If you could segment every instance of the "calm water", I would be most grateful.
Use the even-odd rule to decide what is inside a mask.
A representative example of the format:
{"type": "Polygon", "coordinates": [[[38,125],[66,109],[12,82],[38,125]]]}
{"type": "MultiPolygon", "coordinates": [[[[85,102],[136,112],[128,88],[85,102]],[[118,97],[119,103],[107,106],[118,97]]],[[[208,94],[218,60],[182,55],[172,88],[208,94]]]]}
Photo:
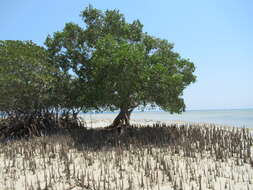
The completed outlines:
{"type": "MultiPolygon", "coordinates": [[[[149,112],[134,112],[131,116],[132,119],[138,119],[157,120],[164,121],[168,120],[179,121],[198,122],[205,123],[210,123],[240,127],[246,127],[253,128],[253,109],[236,109],[232,110],[207,110],[191,111],[187,111],[181,114],[171,114],[164,112],[157,111],[149,112]]],[[[86,117],[90,117],[96,119],[100,118],[103,119],[113,119],[118,114],[116,113],[104,113],[102,114],[86,114],[85,113],[86,117]]]]}

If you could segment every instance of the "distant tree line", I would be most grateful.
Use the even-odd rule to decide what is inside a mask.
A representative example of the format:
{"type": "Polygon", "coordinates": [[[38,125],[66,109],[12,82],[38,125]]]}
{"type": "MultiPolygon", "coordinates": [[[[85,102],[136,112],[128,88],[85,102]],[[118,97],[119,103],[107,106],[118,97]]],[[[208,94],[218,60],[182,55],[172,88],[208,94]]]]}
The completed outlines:
{"type": "Polygon", "coordinates": [[[183,91],[187,86],[195,81],[196,77],[193,73],[195,69],[194,64],[187,59],[182,58],[179,54],[173,51],[173,45],[166,40],[160,39],[143,32],[143,26],[138,19],[129,24],[118,10],[101,11],[90,6],[81,12],[81,17],[85,24],[84,28],[73,23],[67,23],[62,31],[56,32],[45,40],[45,47],[41,47],[30,41],[0,41],[0,113],[6,117],[16,118],[52,115],[56,118],[60,117],[77,118],[77,114],[81,111],[96,110],[102,111],[107,110],[121,110],[111,126],[116,126],[124,124],[129,126],[130,114],[137,106],[156,105],[163,109],[172,113],[180,113],[186,108],[182,97],[183,91]]]}

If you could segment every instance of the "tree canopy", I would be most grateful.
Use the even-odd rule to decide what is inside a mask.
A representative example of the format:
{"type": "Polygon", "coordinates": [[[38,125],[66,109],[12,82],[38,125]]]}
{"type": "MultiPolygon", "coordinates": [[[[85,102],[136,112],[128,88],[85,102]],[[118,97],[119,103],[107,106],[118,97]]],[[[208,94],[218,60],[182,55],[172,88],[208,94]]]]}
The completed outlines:
{"type": "Polygon", "coordinates": [[[55,64],[51,64],[46,49],[37,45],[30,41],[10,41],[0,41],[0,98],[0,138],[12,138],[30,136],[40,136],[43,132],[47,133],[52,129],[62,127],[79,127],[83,125],[76,117],[81,108],[80,101],[82,101],[82,95],[79,94],[79,80],[60,70],[55,64]]]}
{"type": "Polygon", "coordinates": [[[85,28],[73,23],[67,23],[62,31],[54,33],[54,36],[48,36],[45,43],[47,47],[51,61],[65,72],[69,73],[78,78],[82,87],[82,91],[85,96],[83,103],[84,108],[87,104],[97,109],[121,110],[113,124],[115,126],[121,123],[129,124],[130,115],[134,108],[141,105],[154,104],[171,113],[179,113],[185,110],[185,105],[182,97],[184,89],[190,84],[194,82],[196,78],[193,73],[195,69],[194,64],[187,59],[182,58],[179,54],[173,51],[173,45],[166,40],[154,37],[143,32],[143,26],[138,19],[129,24],[123,15],[117,10],[112,10],[102,11],[89,6],[81,13],[81,17],[85,24],[85,28]]]}
{"type": "Polygon", "coordinates": [[[34,112],[48,108],[52,102],[52,98],[51,96],[53,92],[53,83],[56,81],[54,76],[57,71],[57,68],[53,67],[47,63],[47,54],[45,49],[36,45],[30,41],[25,42],[19,41],[0,41],[0,98],[0,112],[4,112],[10,114],[26,114],[34,112]]]}

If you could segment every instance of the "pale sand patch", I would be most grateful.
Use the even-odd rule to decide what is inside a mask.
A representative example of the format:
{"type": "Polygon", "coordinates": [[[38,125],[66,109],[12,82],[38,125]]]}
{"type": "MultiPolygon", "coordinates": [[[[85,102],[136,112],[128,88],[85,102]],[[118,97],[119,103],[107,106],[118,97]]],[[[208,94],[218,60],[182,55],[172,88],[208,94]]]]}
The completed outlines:
{"type": "MultiPolygon", "coordinates": [[[[19,190],[28,189],[53,189],[62,190],[109,189],[107,190],[120,189],[129,190],[134,189],[165,190],[180,189],[184,190],[201,189],[212,189],[219,190],[224,189],[245,190],[249,190],[253,189],[253,169],[251,165],[240,160],[238,162],[234,157],[223,161],[218,161],[208,153],[202,155],[198,154],[194,157],[185,157],[180,153],[175,155],[169,147],[149,147],[129,148],[129,150],[124,150],[119,147],[111,149],[102,149],[97,151],[77,149],[73,146],[73,142],[70,137],[59,135],[60,136],[44,137],[38,138],[28,141],[19,141],[10,143],[6,145],[0,145],[0,190],[6,190],[15,189],[19,190]]],[[[108,126],[113,121],[109,119],[98,120],[86,121],[88,128],[94,128],[108,126]]],[[[158,122],[153,120],[132,120],[131,124],[151,125],[158,122]]],[[[185,122],[166,121],[161,123],[167,123],[185,124],[185,122]]],[[[209,127],[213,125],[207,126],[203,124],[204,127],[209,127]]],[[[233,128],[227,128],[228,131],[233,128]]],[[[251,157],[253,151],[251,148],[251,157]]]]}

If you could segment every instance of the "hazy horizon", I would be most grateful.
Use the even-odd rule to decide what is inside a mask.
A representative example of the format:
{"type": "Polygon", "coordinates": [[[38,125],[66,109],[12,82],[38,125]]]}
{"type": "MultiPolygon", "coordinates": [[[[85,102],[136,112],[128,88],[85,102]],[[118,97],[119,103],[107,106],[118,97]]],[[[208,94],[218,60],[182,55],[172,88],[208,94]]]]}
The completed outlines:
{"type": "MultiPolygon", "coordinates": [[[[205,123],[221,125],[239,127],[244,127],[253,128],[253,109],[228,109],[224,110],[193,110],[184,112],[181,114],[171,114],[167,112],[159,111],[143,111],[145,112],[139,111],[133,112],[131,115],[131,120],[145,120],[149,121],[150,120],[162,122],[165,121],[185,122],[196,123],[205,123]]],[[[116,112],[108,112],[104,113],[95,113],[97,114],[90,113],[82,114],[85,120],[102,119],[108,119],[113,120],[118,113],[116,112]]]]}
{"type": "MultiPolygon", "coordinates": [[[[185,112],[190,111],[224,111],[229,110],[227,111],[236,110],[253,110],[253,108],[249,108],[251,107],[247,108],[227,108],[223,109],[225,108],[221,108],[215,109],[216,108],[210,109],[204,109],[206,108],[200,109],[186,109],[185,112]]],[[[133,112],[147,112],[151,111],[149,112],[155,111],[153,112],[158,111],[166,112],[170,113],[167,111],[165,111],[160,108],[154,109],[150,109],[146,108],[142,111],[141,109],[137,110],[136,111],[137,107],[133,112]]],[[[115,110],[117,111],[103,111],[99,112],[95,110],[90,112],[92,113],[92,112],[96,113],[94,112],[103,113],[111,113],[115,112],[115,113],[119,111],[115,110]]]]}

